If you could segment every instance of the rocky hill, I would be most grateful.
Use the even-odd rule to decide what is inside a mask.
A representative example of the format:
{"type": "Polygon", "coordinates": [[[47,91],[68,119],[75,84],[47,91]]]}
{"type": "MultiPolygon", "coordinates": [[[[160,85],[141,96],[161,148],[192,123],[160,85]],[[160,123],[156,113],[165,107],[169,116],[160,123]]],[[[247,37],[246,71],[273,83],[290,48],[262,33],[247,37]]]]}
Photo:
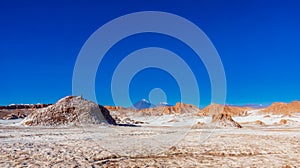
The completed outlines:
{"type": "Polygon", "coordinates": [[[24,118],[30,114],[30,113],[36,109],[44,108],[49,106],[52,104],[20,104],[18,105],[0,106],[0,119],[6,119],[4,120],[15,119],[24,118]]]}
{"type": "Polygon", "coordinates": [[[30,126],[50,126],[71,125],[78,126],[82,125],[99,124],[116,124],[114,120],[110,115],[108,110],[101,106],[93,102],[86,100],[79,96],[67,96],[56,103],[52,105],[45,108],[35,110],[27,117],[22,122],[23,125],[30,126]]]}
{"type": "Polygon", "coordinates": [[[278,114],[289,115],[293,113],[300,113],[300,101],[294,101],[290,103],[286,103],[276,102],[274,103],[268,107],[262,110],[261,109],[261,113],[265,113],[278,114]]]}
{"type": "Polygon", "coordinates": [[[212,116],[212,124],[219,128],[228,128],[226,127],[233,128],[242,128],[242,126],[237,122],[232,119],[232,116],[243,116],[247,115],[247,111],[252,109],[248,107],[242,107],[225,105],[215,104],[211,104],[200,111],[198,112],[198,116],[212,116]]]}
{"type": "Polygon", "coordinates": [[[242,126],[237,122],[233,120],[231,115],[227,113],[221,113],[219,114],[214,114],[212,117],[212,123],[215,123],[217,127],[224,128],[224,127],[227,128],[227,127],[232,128],[242,128],[242,126]]]}
{"type": "Polygon", "coordinates": [[[34,109],[47,107],[51,105],[52,104],[20,104],[18,105],[14,105],[4,106],[0,106],[0,110],[8,110],[23,109],[34,109]]]}
{"type": "Polygon", "coordinates": [[[178,102],[176,105],[172,106],[169,105],[165,106],[158,106],[151,108],[146,108],[138,110],[130,108],[126,108],[119,106],[105,106],[108,110],[120,113],[121,114],[128,112],[132,112],[138,114],[154,115],[156,116],[173,114],[177,114],[194,113],[196,114],[201,111],[200,110],[199,108],[195,106],[190,104],[186,104],[178,102]]]}
{"type": "Polygon", "coordinates": [[[189,114],[196,113],[197,113],[201,110],[195,106],[190,104],[186,104],[178,102],[175,106],[159,106],[152,108],[143,109],[138,111],[139,112],[144,114],[153,115],[161,115],[178,114],[182,114],[191,113],[189,114]]]}
{"type": "Polygon", "coordinates": [[[230,114],[232,116],[243,116],[247,115],[247,111],[252,110],[253,110],[253,108],[247,107],[230,106],[228,105],[212,104],[202,109],[198,114],[199,116],[206,115],[211,115],[224,113],[225,114],[230,114]]]}

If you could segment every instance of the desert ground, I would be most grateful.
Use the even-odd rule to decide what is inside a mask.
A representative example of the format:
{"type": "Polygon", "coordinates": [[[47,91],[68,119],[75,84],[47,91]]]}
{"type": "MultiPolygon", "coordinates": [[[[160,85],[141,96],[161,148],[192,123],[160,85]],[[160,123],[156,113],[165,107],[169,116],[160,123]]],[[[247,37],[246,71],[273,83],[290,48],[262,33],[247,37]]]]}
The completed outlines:
{"type": "MultiPolygon", "coordinates": [[[[261,113],[262,109],[251,109],[235,115],[232,107],[227,109],[233,116],[225,114],[215,116],[204,115],[193,107],[185,108],[185,112],[153,115],[158,109],[150,110],[149,114],[139,113],[135,111],[123,111],[115,108],[109,112],[118,123],[114,124],[108,124],[103,116],[96,113],[95,109],[98,105],[78,97],[67,97],[48,107],[35,110],[25,118],[10,120],[0,120],[0,167],[300,167],[300,113],[286,114],[261,113]]],[[[164,108],[164,112],[170,112],[164,108]]]]}
{"type": "Polygon", "coordinates": [[[90,127],[86,128],[82,127],[66,128],[30,128],[14,126],[1,126],[0,139],[1,144],[0,153],[0,166],[3,167],[300,167],[300,127],[289,128],[275,127],[265,128],[251,127],[239,129],[232,128],[216,129],[195,129],[164,127],[149,127],[145,126],[137,127],[104,126],[90,127]],[[179,135],[178,141],[170,140],[168,143],[168,138],[173,138],[179,135]],[[179,136],[187,132],[184,137],[179,136]]]}

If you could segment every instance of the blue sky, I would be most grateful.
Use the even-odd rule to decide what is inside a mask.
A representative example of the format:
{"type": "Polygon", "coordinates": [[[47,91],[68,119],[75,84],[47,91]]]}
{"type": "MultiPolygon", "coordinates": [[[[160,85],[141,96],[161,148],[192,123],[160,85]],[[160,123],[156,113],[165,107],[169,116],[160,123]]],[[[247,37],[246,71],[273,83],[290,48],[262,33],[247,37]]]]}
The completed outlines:
{"type": "MultiPolygon", "coordinates": [[[[157,0],[145,1],[136,0],[84,1],[25,1],[5,0],[0,2],[0,71],[1,75],[0,90],[0,105],[15,103],[52,103],[65,96],[72,94],[72,75],[76,58],[82,46],[89,36],[102,25],[115,18],[130,13],[149,10],[169,12],[183,17],[191,21],[201,28],[208,36],[218,51],[224,66],[227,80],[227,104],[242,104],[257,103],[268,104],[275,101],[289,102],[300,99],[300,65],[300,9],[300,2],[287,0],[287,1],[232,0],[178,1],[157,0]]],[[[210,104],[210,83],[206,70],[201,61],[195,59],[195,54],[186,45],[171,37],[152,33],[132,36],[122,40],[109,51],[100,65],[96,80],[96,92],[99,103],[104,104],[113,104],[110,92],[110,79],[114,68],[120,60],[132,51],[145,47],[163,47],[177,53],[190,65],[197,77],[200,88],[202,105],[210,104]]],[[[132,81],[129,91],[133,102],[147,97],[150,90],[157,87],[163,88],[168,96],[168,102],[172,104],[180,100],[178,87],[174,79],[166,72],[156,69],[146,69],[137,74],[132,81]]]]}

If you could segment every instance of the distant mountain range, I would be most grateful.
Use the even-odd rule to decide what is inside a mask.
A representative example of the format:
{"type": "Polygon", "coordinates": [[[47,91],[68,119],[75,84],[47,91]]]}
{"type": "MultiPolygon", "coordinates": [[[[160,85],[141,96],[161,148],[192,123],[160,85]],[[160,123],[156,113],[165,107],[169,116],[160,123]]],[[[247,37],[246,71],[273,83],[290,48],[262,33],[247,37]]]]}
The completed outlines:
{"type": "MultiPolygon", "coordinates": [[[[141,110],[149,108],[153,108],[161,106],[174,106],[172,105],[171,105],[166,102],[161,102],[158,104],[153,104],[149,101],[145,99],[141,99],[141,100],[137,102],[131,107],[130,108],[137,110],[141,110]]],[[[227,104],[226,106],[238,107],[243,108],[264,108],[268,107],[268,106],[260,104],[253,104],[237,105],[233,105],[227,104]]]]}
{"type": "MultiPolygon", "coordinates": [[[[300,113],[300,101],[294,101],[290,103],[284,103],[276,102],[268,106],[251,104],[241,105],[222,105],[213,103],[201,109],[195,106],[179,102],[174,105],[171,105],[166,102],[162,102],[158,104],[152,104],[149,100],[143,99],[134,104],[133,106],[127,108],[120,106],[105,106],[108,110],[113,111],[124,111],[122,112],[130,111],[143,113],[152,115],[175,114],[180,114],[192,112],[192,113],[196,113],[200,116],[205,116],[217,113],[224,113],[229,114],[233,116],[247,116],[249,111],[254,110],[258,110],[262,114],[266,113],[275,114],[281,114],[290,115],[293,113],[300,113]]],[[[32,111],[36,109],[47,107],[52,104],[38,104],[34,105],[20,104],[18,105],[0,106],[0,118],[6,117],[9,113],[15,115],[20,118],[20,117],[27,116],[32,111]]]]}
{"type": "Polygon", "coordinates": [[[268,105],[260,104],[248,104],[240,105],[236,105],[226,104],[229,106],[243,107],[256,108],[263,108],[268,107],[268,105]]]}
{"type": "Polygon", "coordinates": [[[108,109],[114,111],[124,111],[128,110],[133,109],[137,112],[154,115],[171,114],[180,114],[190,112],[197,112],[199,116],[204,116],[221,113],[229,114],[232,116],[247,116],[249,111],[254,110],[258,110],[262,113],[284,114],[299,113],[300,111],[300,102],[296,101],[289,103],[274,103],[269,106],[251,104],[241,105],[222,105],[213,103],[201,109],[195,106],[182,103],[177,103],[173,106],[167,103],[163,102],[157,105],[151,104],[147,99],[142,99],[134,104],[134,107],[128,108],[117,106],[104,106],[108,109]]]}

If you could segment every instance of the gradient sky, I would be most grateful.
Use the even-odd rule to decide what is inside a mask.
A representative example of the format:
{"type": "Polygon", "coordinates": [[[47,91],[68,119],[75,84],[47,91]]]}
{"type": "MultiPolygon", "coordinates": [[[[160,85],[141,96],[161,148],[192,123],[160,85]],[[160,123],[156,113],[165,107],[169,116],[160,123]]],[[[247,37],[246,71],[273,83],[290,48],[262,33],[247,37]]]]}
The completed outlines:
{"type": "MultiPolygon", "coordinates": [[[[65,96],[72,94],[72,75],[76,58],[83,44],[92,33],[108,21],[128,13],[148,10],[170,12],[188,19],[200,27],[208,36],[218,51],[224,66],[227,80],[227,104],[268,104],[275,101],[289,102],[300,99],[300,9],[300,3],[296,1],[285,0],[277,1],[243,0],[200,0],[196,1],[168,0],[156,0],[146,1],[136,0],[82,1],[63,0],[59,1],[27,1],[1,0],[0,5],[0,71],[1,75],[0,88],[0,105],[5,105],[13,103],[52,103],[65,96]]],[[[96,90],[98,102],[105,105],[113,103],[110,93],[110,79],[115,67],[120,60],[132,51],[145,47],[161,47],[166,48],[180,55],[190,66],[197,75],[201,96],[201,106],[210,103],[210,84],[206,70],[201,61],[195,59],[195,54],[186,45],[171,37],[152,33],[146,33],[129,37],[120,41],[107,53],[100,65],[96,80],[96,90]]],[[[166,72],[156,69],[146,69],[137,74],[131,82],[130,95],[133,102],[143,98],[147,98],[150,90],[157,87],[163,88],[168,95],[168,101],[171,105],[180,100],[178,87],[174,79],[166,72]]]]}

